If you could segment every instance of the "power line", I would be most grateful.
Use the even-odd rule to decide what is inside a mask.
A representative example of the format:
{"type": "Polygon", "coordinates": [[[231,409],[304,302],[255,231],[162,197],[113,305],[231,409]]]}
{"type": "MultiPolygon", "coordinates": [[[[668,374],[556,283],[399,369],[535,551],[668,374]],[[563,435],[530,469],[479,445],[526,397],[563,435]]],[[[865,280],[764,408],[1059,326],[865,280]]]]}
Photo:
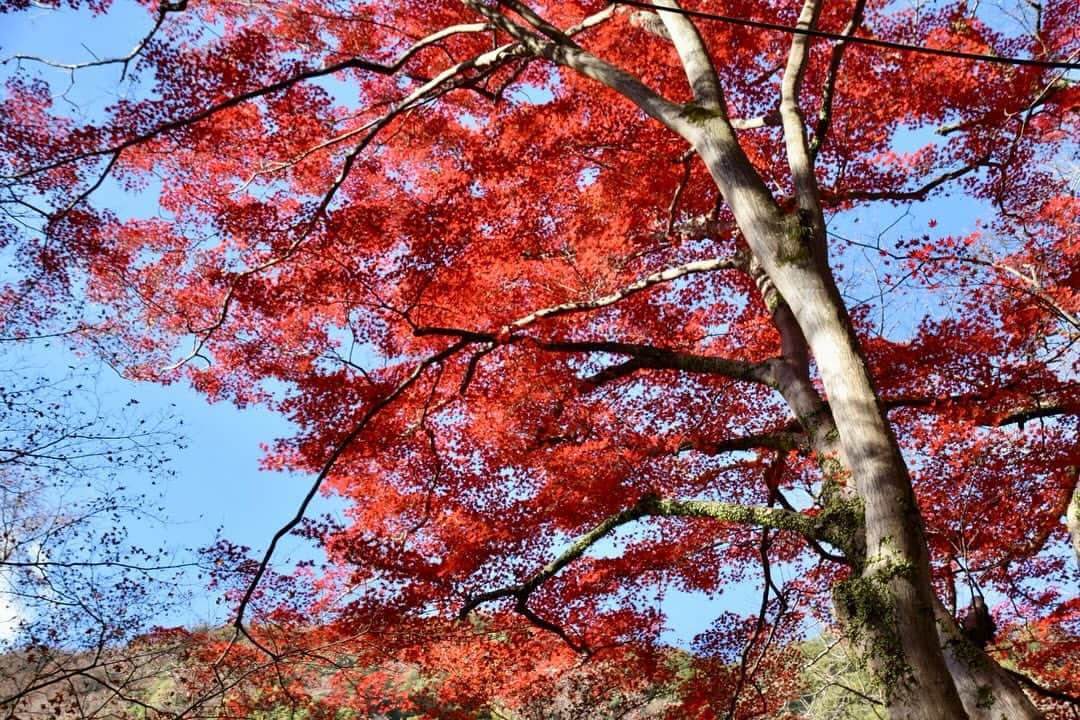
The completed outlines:
{"type": "Polygon", "coordinates": [[[909,52],[1010,65],[1069,70],[1080,70],[1080,63],[1076,62],[1043,60],[997,56],[913,45],[889,41],[876,38],[842,34],[814,29],[797,27],[762,21],[678,8],[663,7],[637,0],[612,0],[616,4],[678,14],[737,25],[777,31],[787,33],[849,42],[909,52]]]}

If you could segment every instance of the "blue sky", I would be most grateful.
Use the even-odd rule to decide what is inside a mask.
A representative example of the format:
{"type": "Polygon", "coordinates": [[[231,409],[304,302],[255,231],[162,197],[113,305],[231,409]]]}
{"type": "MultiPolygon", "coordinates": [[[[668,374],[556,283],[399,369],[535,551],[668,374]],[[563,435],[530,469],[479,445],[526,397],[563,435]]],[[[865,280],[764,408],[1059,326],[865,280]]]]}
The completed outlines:
{"type": "MultiPolygon", "coordinates": [[[[19,367],[26,373],[62,378],[73,365],[92,375],[106,411],[123,412],[129,398],[138,398],[137,411],[149,415],[168,413],[181,422],[186,448],[172,452],[174,474],[163,485],[164,522],[158,523],[146,518],[132,522],[128,528],[133,544],[151,547],[165,543],[183,558],[188,550],[211,545],[219,527],[223,536],[260,554],[277,528],[291,518],[310,486],[311,478],[302,475],[259,471],[260,445],[291,433],[289,422],[261,408],[238,409],[227,403],[209,404],[204,397],[179,384],[167,387],[129,381],[107,366],[75,355],[59,341],[29,343],[12,352],[10,347],[0,349],[10,366],[16,353],[19,367]]],[[[120,2],[106,15],[88,22],[84,14],[41,8],[0,16],[0,58],[25,53],[68,64],[127,54],[151,26],[151,17],[130,3],[120,2]]],[[[71,111],[91,114],[117,99],[118,66],[80,70],[69,94],[57,103],[69,103],[71,111]]],[[[215,621],[221,615],[209,593],[195,593],[187,622],[215,621]]],[[[299,540],[284,542],[276,559],[310,556],[311,552],[299,540]]],[[[333,504],[319,498],[311,508],[316,514],[328,511],[333,504]]],[[[39,68],[52,79],[63,80],[67,71],[39,68]]],[[[148,477],[126,477],[123,481],[137,489],[148,477]]],[[[126,198],[125,202],[138,203],[139,198],[126,198]]]]}

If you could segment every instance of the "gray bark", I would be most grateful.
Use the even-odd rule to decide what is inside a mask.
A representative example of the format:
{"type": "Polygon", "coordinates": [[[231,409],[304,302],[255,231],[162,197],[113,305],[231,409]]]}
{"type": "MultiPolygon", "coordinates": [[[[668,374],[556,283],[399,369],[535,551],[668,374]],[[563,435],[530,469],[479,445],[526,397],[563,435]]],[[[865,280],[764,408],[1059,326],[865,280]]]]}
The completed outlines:
{"type": "Polygon", "coordinates": [[[967,716],[971,720],[1040,720],[1043,716],[1013,679],[980,648],[967,641],[961,633],[954,619],[941,602],[935,601],[939,638],[948,668],[962,700],[967,716]]]}
{"type": "Polygon", "coordinates": [[[1066,513],[1066,524],[1071,538],[1071,542],[1078,568],[1080,568],[1080,473],[1073,472],[1076,477],[1070,501],[1066,513]]]}
{"type": "Polygon", "coordinates": [[[863,583],[851,585],[847,599],[866,612],[847,612],[848,624],[856,623],[879,677],[885,684],[892,719],[931,720],[965,717],[963,706],[948,671],[935,629],[929,565],[923,528],[905,464],[877,396],[843,304],[820,247],[790,215],[785,218],[743,152],[724,117],[712,117],[693,124],[686,136],[698,151],[735,216],[747,243],[792,311],[818,364],[855,490],[864,507],[866,561],[860,572],[863,583]]]}

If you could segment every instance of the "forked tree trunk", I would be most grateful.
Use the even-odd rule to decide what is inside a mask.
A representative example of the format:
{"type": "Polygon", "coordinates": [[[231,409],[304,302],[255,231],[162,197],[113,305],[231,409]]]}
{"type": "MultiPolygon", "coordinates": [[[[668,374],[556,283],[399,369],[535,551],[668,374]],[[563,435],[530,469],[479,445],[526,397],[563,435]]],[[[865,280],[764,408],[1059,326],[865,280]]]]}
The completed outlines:
{"type": "Polygon", "coordinates": [[[838,614],[884,687],[890,716],[895,720],[936,720],[992,717],[1039,718],[1039,713],[1016,685],[997,681],[1005,675],[984,655],[986,670],[978,673],[941,648],[924,529],[907,468],[873,384],[860,346],[828,266],[823,239],[794,215],[784,215],[741,150],[726,120],[699,120],[691,139],[733,212],[743,236],[795,316],[819,368],[855,493],[862,507],[866,554],[865,561],[857,564],[850,579],[835,589],[838,614]],[[986,715],[981,709],[997,705],[1000,714],[986,715]]]}

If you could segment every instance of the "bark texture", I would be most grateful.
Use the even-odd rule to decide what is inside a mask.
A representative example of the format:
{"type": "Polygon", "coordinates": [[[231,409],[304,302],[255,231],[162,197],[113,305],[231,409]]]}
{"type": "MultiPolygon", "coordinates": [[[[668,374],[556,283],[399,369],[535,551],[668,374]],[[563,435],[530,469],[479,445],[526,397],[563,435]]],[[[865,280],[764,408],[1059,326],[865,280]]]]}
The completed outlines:
{"type": "Polygon", "coordinates": [[[691,137],[733,212],[748,243],[797,320],[818,365],[840,441],[864,515],[866,559],[835,597],[845,606],[841,614],[875,665],[876,674],[885,683],[891,718],[917,720],[964,716],[964,709],[937,641],[926,542],[907,470],[875,392],[862,354],[822,253],[815,246],[812,231],[780,211],[741,150],[728,124],[719,118],[709,122],[691,137]]]}
{"type": "Polygon", "coordinates": [[[944,652],[947,667],[963,703],[965,712],[970,720],[1039,720],[1043,716],[1017,684],[997,663],[982,650],[965,639],[952,616],[940,601],[935,600],[935,612],[937,617],[939,641],[944,652]]]}

